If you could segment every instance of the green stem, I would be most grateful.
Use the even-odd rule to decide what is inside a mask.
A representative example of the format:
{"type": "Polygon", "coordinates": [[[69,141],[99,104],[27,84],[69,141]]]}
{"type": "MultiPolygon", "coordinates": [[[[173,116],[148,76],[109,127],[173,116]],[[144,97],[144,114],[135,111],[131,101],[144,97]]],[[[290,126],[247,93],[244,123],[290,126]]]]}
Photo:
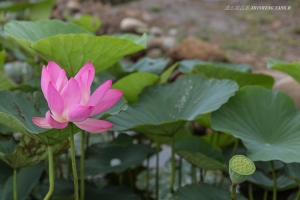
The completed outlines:
{"type": "Polygon", "coordinates": [[[118,176],[119,180],[119,185],[121,186],[123,183],[123,174],[121,173],[120,172],[118,176]]]}
{"type": "Polygon", "coordinates": [[[156,143],[156,178],[155,182],[156,194],[156,200],[160,199],[159,198],[159,153],[160,147],[159,143],[156,143]]]}
{"type": "Polygon", "coordinates": [[[269,161],[271,162],[272,173],[273,183],[274,181],[273,188],[273,200],[276,200],[277,198],[277,185],[275,170],[273,161],[269,161]]]}
{"type": "Polygon", "coordinates": [[[52,146],[48,146],[48,157],[49,173],[49,190],[47,194],[44,199],[45,200],[49,200],[54,190],[54,175],[53,158],[53,151],[52,146]]]}
{"type": "Polygon", "coordinates": [[[67,172],[66,176],[66,180],[69,180],[70,168],[70,164],[69,159],[68,152],[65,153],[66,168],[66,174],[67,172]]]}
{"type": "Polygon", "coordinates": [[[191,168],[191,174],[192,184],[196,184],[196,172],[195,167],[192,163],[191,168]]]}
{"type": "Polygon", "coordinates": [[[234,143],[234,144],[231,154],[230,158],[233,157],[238,147],[239,139],[236,139],[234,143]]]}
{"type": "Polygon", "coordinates": [[[231,198],[232,200],[236,200],[236,188],[237,184],[233,183],[232,184],[231,198]]]}
{"type": "Polygon", "coordinates": [[[267,200],[268,195],[268,191],[266,189],[264,192],[263,200],[267,200]]]}
{"type": "Polygon", "coordinates": [[[73,124],[71,124],[70,140],[71,154],[72,169],[73,173],[74,185],[74,192],[75,200],[79,200],[79,194],[78,196],[79,191],[78,186],[78,178],[76,166],[75,148],[74,141],[73,128],[73,124]]]}
{"type": "Polygon", "coordinates": [[[178,187],[181,187],[182,177],[182,157],[180,157],[179,162],[178,178],[178,187]]]}
{"type": "Polygon", "coordinates": [[[253,200],[253,194],[252,183],[249,183],[248,186],[248,192],[249,200],[253,200]]]}
{"type": "Polygon", "coordinates": [[[81,133],[81,149],[80,166],[80,174],[81,178],[80,181],[81,185],[80,192],[80,199],[83,200],[84,200],[85,194],[85,170],[84,166],[85,154],[85,131],[82,130],[81,133]]]}
{"type": "Polygon", "coordinates": [[[175,147],[174,149],[175,140],[173,136],[171,138],[171,152],[172,150],[171,159],[171,167],[172,165],[171,174],[170,190],[171,193],[174,193],[174,189],[175,175],[175,147]]]}
{"type": "Polygon", "coordinates": [[[17,200],[18,199],[17,194],[17,169],[14,169],[13,182],[14,182],[13,193],[14,200],[17,200]]]}
{"type": "Polygon", "coordinates": [[[300,186],[296,195],[295,200],[298,200],[300,196],[300,186]]]}
{"type": "Polygon", "coordinates": [[[200,182],[204,182],[204,169],[200,169],[200,182]]]}
{"type": "Polygon", "coordinates": [[[149,183],[150,174],[149,169],[149,165],[150,161],[149,163],[149,157],[147,157],[147,162],[146,177],[146,186],[147,196],[147,200],[151,199],[150,198],[149,183]]]}
{"type": "Polygon", "coordinates": [[[128,171],[129,180],[130,186],[132,191],[135,192],[134,183],[132,171],[133,170],[129,168],[128,171]]]}

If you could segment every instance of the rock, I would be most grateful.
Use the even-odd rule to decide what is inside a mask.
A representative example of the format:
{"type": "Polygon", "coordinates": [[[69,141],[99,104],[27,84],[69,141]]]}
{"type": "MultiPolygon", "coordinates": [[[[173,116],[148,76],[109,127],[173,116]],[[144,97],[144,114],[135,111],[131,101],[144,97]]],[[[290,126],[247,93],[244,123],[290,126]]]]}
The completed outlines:
{"type": "Polygon", "coordinates": [[[199,59],[203,61],[215,61],[222,62],[227,61],[225,53],[223,52],[217,47],[207,42],[202,41],[194,38],[193,37],[189,37],[181,42],[181,43],[170,50],[169,55],[173,60],[177,61],[185,59],[199,59]]]}
{"type": "Polygon", "coordinates": [[[144,29],[148,28],[148,25],[145,23],[137,19],[133,18],[124,18],[120,23],[120,27],[121,31],[126,32],[136,32],[137,30],[144,29]]]}
{"type": "Polygon", "coordinates": [[[149,31],[149,33],[154,35],[155,36],[160,36],[164,33],[163,32],[159,27],[154,27],[156,26],[152,27],[151,27],[149,31]]]}
{"type": "Polygon", "coordinates": [[[163,41],[161,37],[154,37],[150,38],[147,42],[147,48],[148,50],[154,48],[163,48],[163,41]]]}
{"type": "Polygon", "coordinates": [[[172,30],[171,28],[168,32],[168,35],[172,36],[176,36],[178,32],[178,30],[174,28],[172,30]]]}
{"type": "Polygon", "coordinates": [[[172,36],[166,36],[162,37],[162,45],[164,46],[162,46],[165,51],[168,51],[173,48],[177,45],[177,43],[176,39],[172,36]]]}
{"type": "Polygon", "coordinates": [[[300,84],[287,74],[280,71],[268,69],[265,69],[261,70],[257,70],[252,73],[260,73],[268,75],[273,77],[275,81],[275,82],[273,86],[273,90],[283,92],[289,95],[295,102],[297,108],[299,109],[300,107],[300,84]]]}
{"type": "Polygon", "coordinates": [[[289,76],[287,77],[282,79],[275,83],[272,90],[281,91],[287,94],[292,98],[294,99],[296,107],[299,109],[300,107],[300,84],[291,77],[289,76]]]}
{"type": "Polygon", "coordinates": [[[75,12],[80,10],[81,6],[78,0],[69,0],[67,4],[67,9],[71,11],[74,11],[75,12]]]}
{"type": "Polygon", "coordinates": [[[163,51],[161,49],[157,48],[152,48],[154,49],[151,49],[147,52],[146,57],[148,57],[154,59],[158,58],[163,56],[163,51]]]}

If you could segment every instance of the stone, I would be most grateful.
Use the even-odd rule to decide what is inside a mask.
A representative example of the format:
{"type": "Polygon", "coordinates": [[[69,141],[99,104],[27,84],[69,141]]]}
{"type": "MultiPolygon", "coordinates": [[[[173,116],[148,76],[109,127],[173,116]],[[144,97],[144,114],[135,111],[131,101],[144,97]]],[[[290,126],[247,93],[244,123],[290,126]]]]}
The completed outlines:
{"type": "Polygon", "coordinates": [[[166,51],[168,51],[173,48],[177,45],[177,41],[176,41],[175,37],[171,36],[165,36],[163,37],[162,38],[162,48],[166,51]]]}
{"type": "Polygon", "coordinates": [[[162,36],[163,32],[159,27],[153,26],[155,27],[152,27],[150,28],[149,33],[155,36],[162,36]]]}
{"type": "Polygon", "coordinates": [[[152,48],[154,49],[150,49],[146,54],[146,58],[147,57],[154,59],[158,58],[163,56],[163,51],[161,49],[157,48],[152,48]]]}
{"type": "Polygon", "coordinates": [[[169,51],[169,55],[173,60],[177,61],[185,59],[198,59],[204,61],[211,61],[226,62],[227,60],[225,53],[222,51],[217,47],[207,42],[202,41],[192,37],[189,37],[173,48],[169,51]]]}
{"type": "Polygon", "coordinates": [[[295,102],[296,107],[299,109],[300,107],[300,84],[291,77],[289,76],[284,78],[274,83],[273,90],[277,91],[281,91],[289,95],[295,102]]]}
{"type": "Polygon", "coordinates": [[[137,19],[133,18],[125,18],[123,19],[122,19],[120,23],[120,27],[121,31],[126,32],[136,32],[138,30],[143,29],[147,29],[148,27],[149,26],[145,23],[137,19]]]}

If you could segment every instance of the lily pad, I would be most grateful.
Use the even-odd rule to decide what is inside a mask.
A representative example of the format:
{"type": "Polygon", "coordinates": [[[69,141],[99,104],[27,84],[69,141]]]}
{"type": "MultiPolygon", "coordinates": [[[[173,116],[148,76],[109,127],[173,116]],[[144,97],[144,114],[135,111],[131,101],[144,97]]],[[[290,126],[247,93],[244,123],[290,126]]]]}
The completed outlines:
{"type": "Polygon", "coordinates": [[[87,34],[92,35],[92,33],[81,27],[73,23],[66,23],[62,21],[58,20],[43,20],[35,22],[25,21],[12,21],[6,24],[4,28],[7,35],[13,38],[20,43],[24,45],[29,47],[32,44],[42,39],[60,34],[78,34],[83,33],[87,34]]]}
{"type": "Polygon", "coordinates": [[[43,96],[40,92],[34,93],[33,95],[29,93],[24,93],[20,91],[1,91],[0,94],[1,97],[0,102],[0,124],[1,124],[15,131],[20,132],[24,134],[45,144],[53,145],[62,141],[69,137],[70,131],[69,127],[59,130],[54,129],[46,130],[48,129],[43,129],[35,125],[32,121],[32,117],[45,117],[45,114],[49,108],[43,96]]]}
{"type": "Polygon", "coordinates": [[[300,163],[287,163],[289,164],[285,164],[285,173],[287,177],[297,180],[297,182],[300,182],[300,163]]]}
{"type": "Polygon", "coordinates": [[[114,145],[123,146],[127,146],[132,143],[133,139],[132,137],[124,133],[120,133],[114,141],[113,143],[114,145]]]}
{"type": "Polygon", "coordinates": [[[235,82],[228,80],[222,80],[208,79],[201,76],[194,75],[184,77],[171,84],[167,84],[151,86],[144,89],[139,98],[139,102],[131,106],[124,112],[112,117],[106,118],[115,125],[112,130],[120,131],[123,130],[132,130],[147,134],[174,135],[188,121],[192,121],[196,119],[201,115],[211,112],[217,109],[229,99],[235,92],[239,88],[235,82]]]}
{"type": "Polygon", "coordinates": [[[231,135],[226,134],[222,133],[214,132],[213,133],[205,135],[206,136],[201,136],[201,140],[202,139],[209,143],[213,146],[221,148],[227,147],[228,146],[236,141],[236,138],[231,135]]]}
{"type": "Polygon", "coordinates": [[[96,74],[97,73],[109,67],[121,58],[126,55],[136,52],[145,48],[145,46],[135,43],[130,40],[126,39],[118,38],[110,36],[93,36],[85,34],[61,34],[58,35],[42,39],[32,44],[31,47],[42,57],[47,60],[52,60],[54,61],[64,68],[69,76],[74,76],[85,63],[91,61],[95,67],[96,74]]]}
{"type": "Polygon", "coordinates": [[[300,111],[296,110],[294,102],[289,96],[281,92],[271,91],[261,87],[253,86],[248,86],[243,88],[232,98],[218,110],[211,115],[212,129],[230,134],[242,140],[245,146],[248,150],[248,157],[254,161],[263,161],[278,160],[287,163],[296,162],[300,162],[299,152],[300,150],[300,124],[298,123],[300,119],[300,111]]]}
{"type": "MultiPolygon", "coordinates": [[[[47,147],[46,145],[27,136],[23,136],[18,144],[11,139],[6,139],[0,136],[0,159],[2,160],[12,167],[12,168],[17,169],[27,166],[36,164],[45,160],[48,158],[47,147]]],[[[54,156],[59,155],[63,153],[67,150],[69,146],[69,140],[65,140],[57,144],[53,145],[53,152],[54,156]]]]}
{"type": "Polygon", "coordinates": [[[272,69],[279,70],[286,73],[292,77],[299,83],[300,83],[300,63],[297,62],[291,63],[286,64],[286,63],[279,62],[275,64],[270,67],[272,69]]]}
{"type": "Polygon", "coordinates": [[[137,165],[141,163],[150,153],[154,153],[156,151],[149,147],[141,145],[137,145],[133,144],[127,146],[123,146],[104,144],[95,144],[88,148],[86,153],[85,168],[85,172],[87,175],[91,175],[99,173],[119,173],[124,171],[133,165],[137,165]]]}
{"type": "Polygon", "coordinates": [[[225,170],[226,166],[224,164],[224,160],[221,151],[214,147],[204,140],[199,137],[195,136],[189,136],[191,137],[184,138],[175,142],[175,152],[196,166],[203,169],[218,170],[225,170]]]}
{"type": "MultiPolygon", "coordinates": [[[[231,199],[231,195],[229,191],[226,191],[205,183],[201,183],[201,185],[190,185],[180,188],[175,192],[174,196],[175,196],[177,200],[197,200],[201,199],[218,200],[229,200],[231,199]]],[[[237,200],[246,200],[246,198],[238,194],[237,195],[237,200]]]]}
{"type": "Polygon", "coordinates": [[[246,72],[242,72],[226,68],[227,67],[219,67],[212,65],[198,65],[194,67],[193,72],[197,74],[204,75],[210,78],[224,79],[228,79],[236,81],[239,85],[241,87],[248,85],[257,85],[265,87],[269,89],[271,89],[274,83],[274,81],[273,77],[267,75],[261,74],[254,74],[246,72]]]}
{"type": "Polygon", "coordinates": [[[178,65],[178,62],[176,63],[171,66],[165,71],[160,75],[159,82],[161,84],[166,83],[174,70],[175,70],[178,65]]]}
{"type": "Polygon", "coordinates": [[[159,75],[163,72],[164,68],[167,66],[168,62],[168,60],[160,58],[154,59],[146,57],[137,62],[129,68],[127,68],[127,71],[130,72],[134,71],[143,72],[147,72],[159,75]]]}
{"type": "Polygon", "coordinates": [[[112,88],[122,90],[123,92],[123,96],[130,104],[135,103],[138,101],[138,97],[139,95],[146,86],[152,85],[157,81],[159,77],[157,75],[149,73],[143,72],[137,72],[132,74],[131,74],[120,79],[115,83],[113,84],[112,88]]]}
{"type": "MultiPolygon", "coordinates": [[[[43,172],[45,167],[45,163],[39,163],[39,164],[31,166],[25,167],[19,170],[17,174],[17,185],[18,199],[20,200],[26,200],[31,191],[38,182],[43,172]]],[[[13,200],[13,176],[10,176],[10,177],[6,182],[1,193],[0,199],[10,200],[13,200]]]]}
{"type": "MultiPolygon", "coordinates": [[[[260,186],[261,187],[267,190],[271,191],[273,190],[273,186],[274,184],[273,179],[268,178],[265,174],[260,171],[256,171],[255,173],[251,175],[248,179],[248,181],[260,186]]],[[[286,177],[282,175],[276,179],[276,184],[278,192],[279,191],[281,191],[293,188],[297,185],[295,181],[286,177]]]]}
{"type": "Polygon", "coordinates": [[[196,65],[211,65],[217,67],[224,67],[233,70],[243,72],[251,72],[251,68],[249,65],[245,64],[233,64],[229,63],[211,62],[205,62],[200,60],[194,59],[190,59],[188,60],[184,60],[180,61],[179,68],[180,71],[184,73],[191,72],[196,65]]]}

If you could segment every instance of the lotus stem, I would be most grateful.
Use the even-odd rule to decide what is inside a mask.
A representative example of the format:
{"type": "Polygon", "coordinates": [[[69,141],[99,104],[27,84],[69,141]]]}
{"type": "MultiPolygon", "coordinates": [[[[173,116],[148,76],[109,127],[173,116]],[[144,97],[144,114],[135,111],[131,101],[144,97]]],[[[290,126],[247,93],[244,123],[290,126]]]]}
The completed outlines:
{"type": "Polygon", "coordinates": [[[178,187],[181,187],[182,177],[182,157],[180,157],[179,162],[178,178],[178,187]]]}
{"type": "Polygon", "coordinates": [[[236,200],[236,186],[238,185],[232,182],[232,186],[231,197],[232,200],[236,200]]]}
{"type": "Polygon", "coordinates": [[[128,171],[129,180],[130,186],[132,191],[135,192],[134,183],[132,171],[133,170],[129,168],[128,171]]]}
{"type": "Polygon", "coordinates": [[[276,176],[275,172],[274,163],[273,161],[269,161],[271,162],[272,174],[274,184],[273,185],[273,200],[276,200],[277,198],[277,189],[276,176]]]}
{"type": "Polygon", "coordinates": [[[196,179],[196,170],[194,165],[192,163],[190,170],[191,170],[191,174],[192,184],[196,184],[197,180],[196,179]]]}
{"type": "Polygon", "coordinates": [[[239,141],[239,139],[236,139],[234,143],[233,150],[232,148],[231,156],[229,157],[233,157],[234,156],[236,151],[238,147],[239,141]]]}
{"type": "Polygon", "coordinates": [[[48,192],[45,197],[44,200],[49,200],[54,190],[54,175],[53,158],[53,151],[52,146],[48,146],[48,161],[49,171],[48,169],[49,173],[49,188],[48,192]]]}
{"type": "Polygon", "coordinates": [[[78,193],[79,195],[78,182],[78,178],[76,166],[75,149],[74,141],[73,128],[73,124],[71,124],[70,139],[71,155],[72,167],[74,183],[74,194],[75,200],[79,200],[79,196],[78,193]]]}
{"type": "Polygon", "coordinates": [[[156,200],[159,200],[159,151],[160,147],[159,143],[156,143],[156,178],[155,182],[156,194],[156,200]]]}
{"type": "Polygon", "coordinates": [[[171,193],[174,193],[174,189],[175,175],[175,150],[174,146],[175,142],[174,136],[172,136],[171,139],[171,165],[172,166],[171,169],[171,175],[170,190],[171,193]]]}
{"type": "Polygon", "coordinates": [[[249,200],[253,200],[253,194],[252,183],[249,183],[248,186],[248,192],[249,200]]]}
{"type": "Polygon", "coordinates": [[[147,196],[147,200],[151,199],[150,198],[149,183],[149,179],[150,175],[149,170],[149,162],[150,164],[149,159],[149,155],[147,158],[147,162],[146,177],[146,186],[147,196]]]}
{"type": "Polygon", "coordinates": [[[13,193],[14,200],[17,200],[18,199],[17,194],[17,169],[14,169],[13,182],[14,182],[13,193]]]}
{"type": "Polygon", "coordinates": [[[263,200],[267,200],[268,195],[268,191],[266,190],[265,189],[264,194],[263,200]]]}
{"type": "Polygon", "coordinates": [[[81,175],[80,184],[81,185],[80,192],[81,192],[80,195],[80,199],[83,200],[84,200],[85,196],[85,170],[84,166],[85,154],[85,132],[83,129],[81,132],[81,149],[80,166],[80,177],[81,175]]]}
{"type": "Polygon", "coordinates": [[[296,195],[295,200],[298,200],[300,196],[300,186],[296,195]]]}

